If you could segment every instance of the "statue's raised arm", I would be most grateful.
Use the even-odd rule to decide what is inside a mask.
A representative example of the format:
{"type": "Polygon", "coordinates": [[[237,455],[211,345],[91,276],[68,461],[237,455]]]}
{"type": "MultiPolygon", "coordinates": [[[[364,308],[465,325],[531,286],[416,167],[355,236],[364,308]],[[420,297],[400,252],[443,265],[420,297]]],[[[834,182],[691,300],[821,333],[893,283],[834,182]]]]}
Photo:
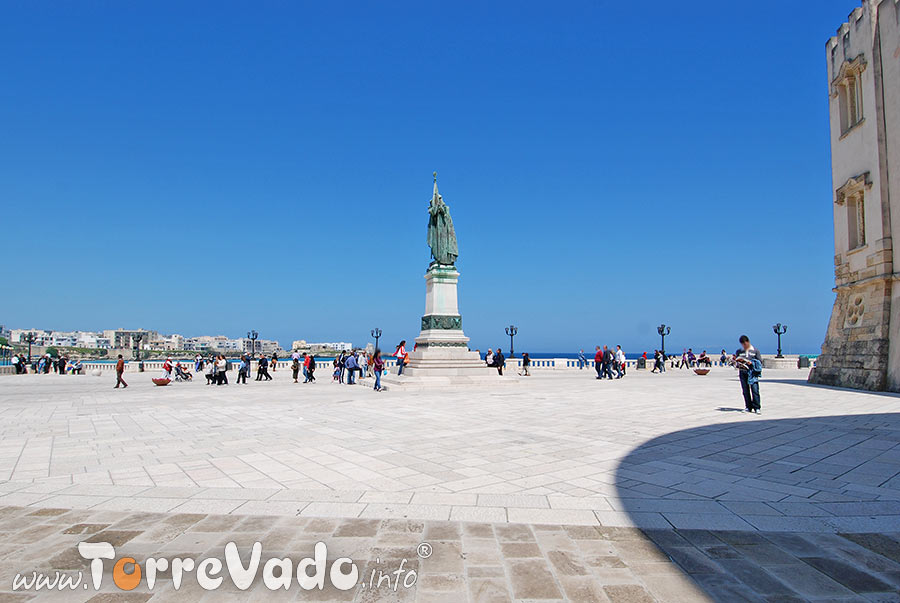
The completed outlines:
{"type": "Polygon", "coordinates": [[[443,201],[438,191],[435,171],[433,196],[428,209],[429,219],[427,237],[427,242],[431,250],[431,255],[435,263],[453,267],[458,256],[458,249],[456,236],[449,208],[443,201]]]}

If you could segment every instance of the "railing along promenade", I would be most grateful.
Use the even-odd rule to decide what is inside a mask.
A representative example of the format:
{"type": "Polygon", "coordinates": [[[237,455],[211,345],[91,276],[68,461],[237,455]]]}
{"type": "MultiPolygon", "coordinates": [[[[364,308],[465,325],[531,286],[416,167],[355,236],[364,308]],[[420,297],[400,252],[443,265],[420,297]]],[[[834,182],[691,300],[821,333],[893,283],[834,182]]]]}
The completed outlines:
{"type": "MultiPolygon", "coordinates": [[[[532,358],[529,369],[537,371],[561,371],[594,370],[594,358],[589,358],[584,362],[570,358],[532,358]]],[[[772,356],[764,355],[764,364],[768,368],[797,368],[798,355],[787,355],[782,359],[777,360],[772,356]]],[[[103,374],[114,374],[115,364],[111,362],[82,361],[83,374],[91,374],[98,370],[103,374]]],[[[316,373],[319,378],[330,376],[333,369],[333,358],[316,359],[316,373]]],[[[162,374],[164,361],[160,360],[144,360],[143,365],[144,372],[157,375],[162,374]]],[[[645,369],[637,369],[640,359],[626,359],[626,370],[651,370],[654,365],[653,360],[648,358],[645,369]]],[[[506,358],[505,370],[521,370],[522,357],[506,358]]],[[[277,361],[277,371],[291,371],[291,359],[277,361]]],[[[134,373],[139,371],[139,362],[132,360],[126,363],[126,372],[134,373]]],[[[680,366],[680,357],[666,360],[667,370],[676,369],[680,366]]],[[[14,375],[14,366],[0,366],[0,375],[14,375]]],[[[387,369],[396,368],[397,359],[393,357],[384,357],[387,369]]],[[[194,373],[194,361],[181,361],[183,368],[194,373]]],[[[236,375],[238,362],[232,360],[231,375],[236,375]]],[[[251,364],[251,374],[255,375],[258,363],[254,360],[251,364]]],[[[712,359],[712,366],[723,366],[719,359],[712,359]]],[[[28,372],[32,372],[29,365],[28,372]]]]}

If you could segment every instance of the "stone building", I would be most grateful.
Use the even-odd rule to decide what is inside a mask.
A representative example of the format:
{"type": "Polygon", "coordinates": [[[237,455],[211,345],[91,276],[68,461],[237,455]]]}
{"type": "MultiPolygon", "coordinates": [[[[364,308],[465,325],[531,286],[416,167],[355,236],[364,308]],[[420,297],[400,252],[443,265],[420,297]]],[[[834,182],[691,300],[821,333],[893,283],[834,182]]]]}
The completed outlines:
{"type": "Polygon", "coordinates": [[[892,232],[900,232],[900,0],[863,0],[827,43],[826,48],[831,133],[835,243],[835,301],[822,352],[810,377],[810,382],[872,390],[900,391],[900,276],[895,267],[900,265],[900,240],[896,249],[892,243],[892,232]]]}

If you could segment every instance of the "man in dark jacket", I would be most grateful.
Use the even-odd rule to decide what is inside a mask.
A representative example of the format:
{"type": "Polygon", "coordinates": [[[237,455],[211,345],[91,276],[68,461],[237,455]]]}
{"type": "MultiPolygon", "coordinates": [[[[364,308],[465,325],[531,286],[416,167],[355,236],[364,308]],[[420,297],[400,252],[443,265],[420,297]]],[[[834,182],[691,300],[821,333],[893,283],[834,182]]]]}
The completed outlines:
{"type": "Polygon", "coordinates": [[[498,370],[498,374],[502,376],[505,362],[505,358],[500,348],[498,348],[494,355],[494,365],[498,370]]]}
{"type": "Polygon", "coordinates": [[[612,351],[607,346],[603,346],[602,377],[606,378],[613,379],[612,371],[613,355],[612,351]]]}

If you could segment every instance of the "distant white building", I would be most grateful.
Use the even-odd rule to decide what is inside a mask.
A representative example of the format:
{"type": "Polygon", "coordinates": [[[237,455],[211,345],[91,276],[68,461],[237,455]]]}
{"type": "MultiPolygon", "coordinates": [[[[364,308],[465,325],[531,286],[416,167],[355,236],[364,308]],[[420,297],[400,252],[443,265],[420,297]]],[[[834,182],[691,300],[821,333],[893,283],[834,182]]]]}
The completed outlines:
{"type": "Polygon", "coordinates": [[[10,336],[9,341],[12,343],[26,344],[25,337],[27,337],[29,333],[34,335],[34,340],[32,345],[41,347],[50,345],[50,343],[52,336],[52,331],[40,329],[12,329],[10,332],[10,336]]]}
{"type": "Polygon", "coordinates": [[[309,344],[309,348],[314,352],[334,352],[349,351],[353,350],[353,344],[349,342],[324,342],[320,343],[313,343],[309,344]]]}
{"type": "Polygon", "coordinates": [[[159,332],[142,329],[129,330],[123,329],[116,329],[112,330],[104,330],[102,335],[111,342],[111,347],[118,349],[128,349],[133,348],[138,336],[140,336],[141,347],[145,348],[150,341],[159,339],[159,332]]]}
{"type": "Polygon", "coordinates": [[[177,333],[172,335],[158,335],[156,339],[149,341],[145,347],[145,349],[153,350],[178,351],[185,349],[185,338],[177,333]]]}

